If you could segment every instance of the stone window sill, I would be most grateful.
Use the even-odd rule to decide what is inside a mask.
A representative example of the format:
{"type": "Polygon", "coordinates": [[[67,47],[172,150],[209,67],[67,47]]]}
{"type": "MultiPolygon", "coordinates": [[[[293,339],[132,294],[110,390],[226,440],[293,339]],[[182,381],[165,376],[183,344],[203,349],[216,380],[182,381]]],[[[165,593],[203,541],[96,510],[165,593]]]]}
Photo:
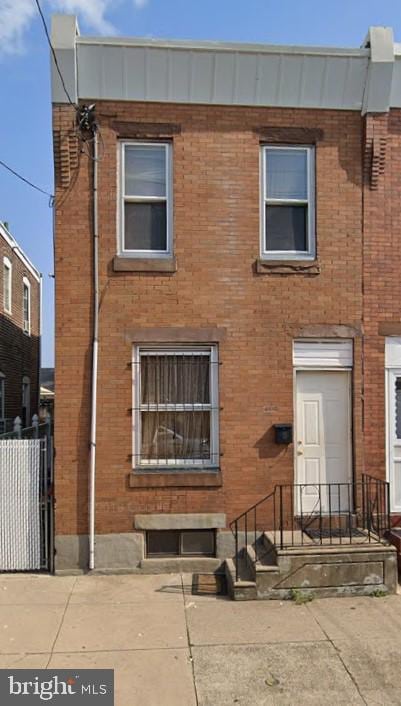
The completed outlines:
{"type": "Polygon", "coordinates": [[[114,272],[162,272],[172,273],[176,272],[177,268],[176,257],[154,258],[141,258],[129,257],[115,256],[113,260],[113,268],[114,272]]]}
{"type": "Polygon", "coordinates": [[[174,487],[218,487],[222,486],[222,475],[220,469],[211,471],[135,471],[131,472],[128,479],[130,488],[174,487]]]}
{"type": "Polygon", "coordinates": [[[315,276],[321,273],[320,264],[318,259],[310,260],[271,260],[260,258],[256,260],[255,267],[256,274],[285,275],[297,274],[315,276]]]}

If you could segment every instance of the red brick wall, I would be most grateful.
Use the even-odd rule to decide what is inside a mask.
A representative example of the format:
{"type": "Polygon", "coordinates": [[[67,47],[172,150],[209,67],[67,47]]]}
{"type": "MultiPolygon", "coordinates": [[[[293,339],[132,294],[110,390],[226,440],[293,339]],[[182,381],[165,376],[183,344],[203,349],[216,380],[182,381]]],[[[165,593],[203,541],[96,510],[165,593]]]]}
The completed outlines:
{"type": "Polygon", "coordinates": [[[40,337],[40,285],[13,250],[11,246],[0,236],[0,370],[5,376],[5,418],[14,418],[21,415],[22,405],[22,378],[27,375],[31,381],[31,415],[38,412],[40,337]],[[12,265],[12,313],[8,314],[4,309],[3,262],[4,257],[8,258],[12,265]],[[31,336],[26,335],[23,331],[23,276],[29,280],[31,287],[31,336]]]}
{"type": "MultiPolygon", "coordinates": [[[[364,396],[365,456],[367,472],[385,479],[385,336],[380,333],[380,324],[401,324],[401,279],[400,275],[401,247],[401,110],[393,110],[387,115],[372,115],[367,117],[366,128],[366,142],[368,151],[364,191],[364,324],[365,336],[364,349],[365,383],[364,396]],[[373,187],[370,179],[372,139],[376,140],[376,151],[380,158],[376,164],[373,187]]],[[[395,326],[393,333],[398,332],[395,326]]]]}
{"type": "MultiPolygon", "coordinates": [[[[361,319],[362,118],[357,112],[96,102],[105,151],[99,164],[100,288],[101,292],[97,458],[96,532],[122,532],[131,530],[136,512],[226,512],[229,520],[269,492],[275,483],[293,481],[293,447],[285,448],[273,444],[273,423],[293,420],[292,340],[312,326],[342,324],[360,329],[361,319]],[[228,335],[220,345],[220,433],[222,488],[129,488],[127,480],[131,469],[131,346],[125,332],[137,326],[225,326],[228,335]],[[116,120],[174,123],[181,125],[181,133],[174,136],[174,246],[179,268],[175,274],[113,272],[112,259],[116,252],[117,145],[112,123],[116,120]],[[318,276],[256,274],[253,266],[259,254],[259,140],[256,128],[269,125],[315,128],[325,131],[316,148],[317,214],[317,245],[321,271],[318,276]]],[[[91,329],[92,261],[90,180],[92,163],[82,154],[78,170],[72,170],[69,187],[58,187],[56,254],[56,458],[57,534],[87,532],[91,329]]],[[[361,433],[361,341],[355,338],[354,405],[354,450],[357,472],[362,468],[361,433]]],[[[54,106],[54,125],[59,141],[71,127],[71,108],[54,106]]]]}

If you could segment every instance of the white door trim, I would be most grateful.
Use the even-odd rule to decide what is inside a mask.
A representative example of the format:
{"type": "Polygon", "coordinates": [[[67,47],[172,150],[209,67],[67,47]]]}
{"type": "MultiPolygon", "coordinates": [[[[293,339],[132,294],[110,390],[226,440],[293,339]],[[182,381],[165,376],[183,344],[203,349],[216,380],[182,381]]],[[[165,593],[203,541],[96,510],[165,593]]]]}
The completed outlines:
{"type": "Polygon", "coordinates": [[[401,367],[387,368],[385,374],[385,396],[386,452],[386,479],[390,485],[390,512],[401,512],[401,503],[397,504],[395,500],[396,489],[395,460],[401,461],[401,439],[396,438],[395,427],[396,418],[395,397],[394,391],[396,378],[401,376],[401,367]],[[395,448],[400,448],[400,453],[397,460],[395,456],[395,448]]]}
{"type": "Polygon", "coordinates": [[[395,458],[394,449],[401,446],[401,440],[396,438],[395,429],[395,402],[394,385],[396,377],[401,377],[401,337],[395,336],[390,336],[385,338],[385,440],[386,472],[386,479],[390,485],[390,512],[401,512],[401,502],[397,505],[395,501],[396,491],[396,480],[394,462],[395,458]]]}

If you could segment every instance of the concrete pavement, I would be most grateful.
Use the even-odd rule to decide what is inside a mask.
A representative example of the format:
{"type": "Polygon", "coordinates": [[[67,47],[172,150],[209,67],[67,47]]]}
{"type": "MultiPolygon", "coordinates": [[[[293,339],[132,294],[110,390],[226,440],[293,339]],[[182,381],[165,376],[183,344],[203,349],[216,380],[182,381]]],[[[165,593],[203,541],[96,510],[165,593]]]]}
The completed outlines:
{"type": "Polygon", "coordinates": [[[324,599],[301,605],[288,602],[232,602],[224,598],[191,595],[191,576],[169,575],[92,576],[64,577],[10,575],[0,577],[0,667],[111,668],[115,670],[116,706],[261,706],[341,704],[401,705],[399,670],[401,659],[401,597],[324,599]]]}

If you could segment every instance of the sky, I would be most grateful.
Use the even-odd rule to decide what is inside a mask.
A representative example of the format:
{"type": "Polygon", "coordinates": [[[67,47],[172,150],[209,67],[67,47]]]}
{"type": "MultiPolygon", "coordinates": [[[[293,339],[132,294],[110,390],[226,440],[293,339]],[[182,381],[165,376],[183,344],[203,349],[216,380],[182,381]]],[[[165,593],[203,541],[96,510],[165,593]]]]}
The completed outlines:
{"type": "MultiPolygon", "coordinates": [[[[78,15],[81,34],[137,36],[190,39],[200,39],[287,44],[343,46],[359,47],[370,25],[393,26],[396,40],[401,41],[401,0],[278,0],[170,0],[40,0],[49,27],[51,14],[57,12],[78,15]]],[[[54,193],[52,155],[49,50],[34,0],[0,0],[0,159],[48,192],[54,193]]],[[[19,181],[0,166],[0,220],[7,221],[11,232],[42,274],[44,284],[42,365],[50,368],[54,363],[54,335],[52,213],[48,198],[19,181]]],[[[70,241],[73,248],[74,232],[70,241]]]]}

